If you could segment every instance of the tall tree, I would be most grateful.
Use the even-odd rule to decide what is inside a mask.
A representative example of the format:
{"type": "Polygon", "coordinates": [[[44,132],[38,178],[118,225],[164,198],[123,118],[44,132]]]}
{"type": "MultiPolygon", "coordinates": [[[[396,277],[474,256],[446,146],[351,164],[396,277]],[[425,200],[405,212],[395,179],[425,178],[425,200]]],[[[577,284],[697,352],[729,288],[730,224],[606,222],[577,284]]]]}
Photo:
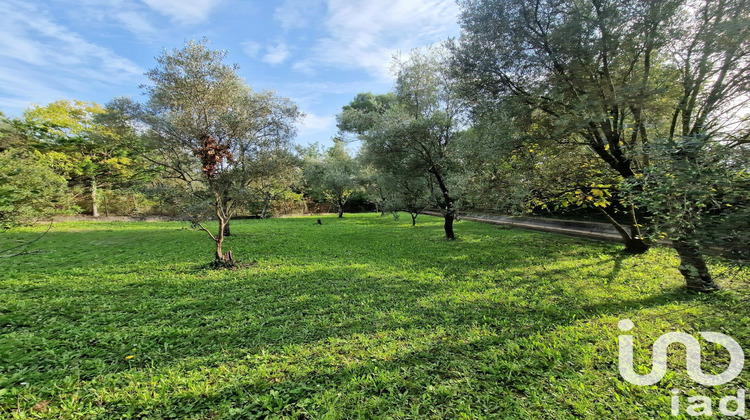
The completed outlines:
{"type": "Polygon", "coordinates": [[[150,126],[154,152],[153,159],[162,165],[184,197],[188,197],[184,209],[192,219],[215,243],[214,267],[233,266],[232,253],[223,251],[226,226],[237,211],[254,198],[247,188],[253,180],[258,157],[268,150],[285,148],[296,133],[294,125],[301,115],[296,106],[287,99],[279,97],[272,92],[254,92],[237,73],[237,66],[224,64],[226,52],[208,49],[207,40],[197,42],[189,40],[183,48],[165,52],[157,58],[158,66],[146,73],[152,84],[144,88],[149,96],[148,108],[141,116],[150,126]],[[220,225],[215,233],[201,223],[212,213],[220,225]]]}
{"type": "Polygon", "coordinates": [[[357,109],[357,99],[343,110],[338,124],[343,130],[353,126],[365,142],[365,146],[370,156],[380,156],[373,162],[404,162],[409,168],[415,168],[431,177],[437,190],[438,203],[444,213],[444,230],[447,239],[455,239],[453,223],[457,213],[455,187],[452,178],[457,168],[455,142],[466,123],[466,115],[462,101],[457,93],[457,86],[448,73],[445,52],[443,48],[431,48],[421,51],[415,50],[404,60],[395,61],[394,68],[397,78],[394,94],[397,103],[375,109],[387,108],[382,112],[368,112],[357,109]]]}
{"type": "MultiPolygon", "coordinates": [[[[526,108],[525,115],[535,116],[533,128],[536,138],[573,145],[585,144],[617,174],[628,182],[634,181],[650,163],[646,147],[653,139],[680,136],[700,137],[709,142],[731,119],[725,113],[738,105],[750,82],[746,76],[750,55],[746,0],[715,1],[595,0],[576,2],[501,0],[462,0],[462,37],[455,47],[455,70],[462,75],[473,100],[479,104],[501,104],[511,102],[526,108]]],[[[689,288],[708,291],[717,288],[710,277],[693,275],[697,270],[682,270],[689,288]]],[[[629,209],[635,228],[655,209],[634,207],[632,197],[623,197],[624,207],[629,209]]],[[[696,249],[677,245],[676,250],[687,267],[702,258],[696,249]]],[[[635,229],[625,240],[629,248],[647,248],[635,229]]],[[[678,244],[688,238],[673,238],[678,244]]]]}
{"type": "Polygon", "coordinates": [[[91,213],[93,217],[99,217],[99,193],[102,188],[110,188],[128,183],[136,174],[138,164],[134,156],[132,131],[123,131],[122,127],[114,123],[114,115],[104,107],[93,102],[60,100],[44,106],[34,106],[24,112],[25,121],[23,125],[27,136],[31,141],[30,146],[49,154],[54,154],[58,170],[64,174],[72,187],[79,187],[88,194],[91,204],[91,213]]]}
{"type": "Polygon", "coordinates": [[[342,219],[344,212],[344,207],[353,193],[361,188],[361,169],[358,161],[349,154],[343,141],[339,139],[334,139],[334,145],[328,149],[318,158],[310,155],[304,165],[304,176],[313,193],[335,205],[337,210],[338,217],[342,219]]]}

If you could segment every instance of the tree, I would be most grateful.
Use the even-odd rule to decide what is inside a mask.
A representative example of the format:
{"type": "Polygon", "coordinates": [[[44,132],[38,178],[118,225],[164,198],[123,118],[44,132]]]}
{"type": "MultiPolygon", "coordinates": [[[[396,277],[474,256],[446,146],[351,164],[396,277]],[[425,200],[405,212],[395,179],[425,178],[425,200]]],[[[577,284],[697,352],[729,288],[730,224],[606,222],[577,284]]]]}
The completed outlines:
{"type": "MultiPolygon", "coordinates": [[[[387,199],[384,185],[386,181],[382,175],[373,165],[367,163],[363,159],[362,166],[363,167],[361,179],[365,196],[369,202],[375,206],[376,212],[380,213],[381,217],[385,216],[386,210],[386,203],[387,199]]],[[[362,160],[362,155],[357,156],[362,160]]]]}
{"type": "MultiPolygon", "coordinates": [[[[462,76],[472,100],[478,105],[515,103],[534,124],[525,124],[523,130],[532,132],[536,140],[553,141],[573,146],[586,145],[624,181],[630,182],[651,163],[645,147],[654,139],[681,136],[701,137],[703,141],[716,140],[721,127],[729,127],[736,119],[726,112],[735,110],[750,82],[746,76],[750,55],[746,0],[715,1],[596,0],[573,2],[502,0],[468,0],[462,2],[462,38],[454,47],[454,70],[462,76]]],[[[634,206],[632,197],[622,195],[621,207],[629,210],[635,228],[642,224],[655,209],[634,206]]],[[[683,270],[688,288],[709,291],[717,287],[704,276],[692,276],[683,270]]],[[[625,239],[629,249],[648,249],[642,238],[635,231],[625,239]]],[[[675,246],[683,261],[702,259],[688,247],[675,246]]]]}
{"type": "Polygon", "coordinates": [[[161,173],[163,168],[155,164],[146,157],[149,151],[147,141],[141,133],[143,129],[133,117],[140,106],[128,97],[117,97],[105,104],[105,112],[96,116],[96,121],[107,129],[109,140],[121,155],[121,164],[116,172],[111,170],[99,179],[100,186],[104,188],[101,195],[105,215],[109,215],[110,203],[120,207],[115,210],[129,214],[137,214],[141,212],[140,206],[145,205],[146,209],[153,204],[152,198],[148,194],[149,187],[161,173]]]}
{"type": "Polygon", "coordinates": [[[325,151],[321,157],[309,159],[305,162],[303,172],[307,183],[313,193],[335,205],[339,218],[343,218],[344,207],[351,195],[361,187],[360,173],[361,169],[359,163],[348,153],[342,140],[334,138],[334,145],[325,151]]]}
{"type": "Polygon", "coordinates": [[[286,197],[288,193],[297,182],[300,176],[299,169],[296,162],[295,156],[286,148],[270,150],[257,154],[253,160],[251,180],[248,187],[257,195],[261,204],[260,218],[264,219],[267,218],[272,201],[286,197]]]}
{"type": "Polygon", "coordinates": [[[198,227],[208,234],[215,244],[214,267],[225,267],[235,265],[231,253],[223,251],[225,228],[235,213],[254,198],[248,186],[254,179],[254,168],[265,151],[285,148],[296,133],[294,125],[301,115],[296,106],[287,99],[276,96],[273,92],[253,92],[237,74],[237,66],[223,64],[227,52],[210,50],[204,40],[199,42],[189,41],[182,49],[164,52],[157,59],[158,66],[146,73],[152,85],[144,87],[149,97],[146,112],[140,116],[150,126],[154,161],[162,165],[177,190],[175,196],[182,198],[183,209],[198,227]],[[211,214],[217,218],[219,229],[213,232],[202,223],[211,214]]]}
{"type": "Polygon", "coordinates": [[[62,212],[69,208],[68,198],[66,194],[67,181],[52,169],[52,165],[49,159],[40,152],[14,149],[0,152],[0,229],[6,230],[16,226],[30,223],[40,219],[45,219],[62,212]]]}
{"type": "Polygon", "coordinates": [[[386,199],[384,205],[384,210],[393,212],[402,211],[409,213],[411,218],[412,226],[416,226],[416,218],[425,211],[428,207],[434,203],[434,198],[431,191],[433,187],[430,183],[431,179],[428,175],[421,173],[410,176],[404,176],[390,179],[386,176],[383,184],[388,186],[385,191],[386,199]]]}
{"type": "Polygon", "coordinates": [[[654,238],[671,238],[682,257],[679,269],[685,277],[698,277],[709,283],[712,277],[704,260],[687,258],[701,249],[719,250],[722,256],[744,264],[750,263],[750,250],[747,246],[747,233],[750,227],[750,152],[745,148],[719,143],[707,143],[697,140],[683,140],[677,143],[661,139],[650,144],[648,150],[651,164],[629,185],[638,204],[653,209],[648,231],[654,238]]]}
{"type": "Polygon", "coordinates": [[[59,171],[65,175],[72,187],[79,187],[86,191],[91,201],[91,213],[94,218],[99,216],[99,193],[102,188],[111,188],[125,185],[135,178],[141,164],[135,156],[134,146],[136,137],[131,128],[117,123],[117,119],[113,112],[98,104],[92,102],[61,100],[42,106],[34,106],[24,112],[25,122],[23,126],[27,137],[31,139],[29,146],[46,153],[53,159],[59,171]]]}
{"type": "Polygon", "coordinates": [[[352,133],[358,135],[364,135],[377,121],[384,114],[396,106],[398,101],[395,93],[391,92],[384,94],[376,95],[368,92],[366,93],[358,93],[350,103],[342,107],[342,113],[337,116],[337,125],[341,134],[352,133]]]}
{"type": "Polygon", "coordinates": [[[506,214],[522,214],[532,212],[552,212],[557,214],[574,211],[597,212],[609,219],[624,238],[632,233],[609,213],[619,213],[616,188],[620,178],[611,172],[604,163],[583,146],[572,147],[551,142],[534,142],[528,139],[497,141],[502,136],[508,136],[508,128],[499,133],[487,127],[478,126],[472,128],[462,140],[464,153],[461,158],[470,177],[464,197],[465,202],[473,208],[500,211],[506,214]]]}
{"type": "Polygon", "coordinates": [[[367,142],[360,157],[370,169],[368,178],[371,192],[374,196],[373,201],[377,201],[381,213],[404,211],[410,214],[413,226],[415,226],[417,217],[427,208],[436,202],[433,194],[434,186],[429,173],[425,171],[421,161],[408,154],[400,154],[396,155],[384,153],[371,142],[367,142]]]}
{"type": "Polygon", "coordinates": [[[23,148],[27,146],[29,142],[29,139],[26,132],[24,121],[16,118],[7,118],[0,110],[0,153],[11,148],[23,148]]]}
{"type": "MultiPolygon", "coordinates": [[[[357,100],[342,112],[339,122],[340,128],[357,127],[356,131],[365,142],[367,153],[378,158],[373,161],[379,170],[388,162],[402,162],[405,166],[431,177],[436,187],[438,203],[444,213],[444,231],[447,239],[455,239],[453,224],[456,214],[455,184],[451,178],[457,171],[456,152],[454,144],[464,126],[466,117],[463,105],[456,91],[456,85],[447,72],[447,65],[444,49],[433,48],[422,51],[415,50],[405,61],[395,61],[394,68],[397,78],[394,94],[397,102],[386,107],[374,107],[378,112],[356,109],[357,100]]],[[[416,173],[410,169],[409,174],[416,173]]]]}

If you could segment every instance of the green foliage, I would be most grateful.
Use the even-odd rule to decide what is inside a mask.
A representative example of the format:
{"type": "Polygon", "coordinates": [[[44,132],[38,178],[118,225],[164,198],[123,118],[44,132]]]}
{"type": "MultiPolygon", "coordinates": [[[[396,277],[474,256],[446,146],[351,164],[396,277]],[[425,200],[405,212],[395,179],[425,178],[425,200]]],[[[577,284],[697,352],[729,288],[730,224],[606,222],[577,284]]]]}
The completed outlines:
{"type": "Polygon", "coordinates": [[[366,190],[380,212],[394,212],[403,211],[409,213],[413,220],[428,207],[435,206],[437,201],[433,193],[435,190],[432,179],[422,166],[415,162],[407,155],[378,155],[375,148],[368,147],[360,157],[366,162],[373,162],[367,166],[367,175],[366,190]]]}
{"type": "Polygon", "coordinates": [[[0,228],[5,229],[43,219],[63,212],[69,208],[68,198],[66,194],[66,181],[51,168],[51,162],[42,154],[38,152],[28,152],[16,150],[8,150],[0,153],[0,228]]]}
{"type": "Polygon", "coordinates": [[[394,60],[393,69],[396,76],[396,85],[392,94],[377,96],[361,94],[345,107],[339,119],[339,128],[349,127],[365,141],[364,152],[367,161],[383,174],[382,181],[392,184],[382,186],[400,194],[410,195],[409,201],[421,195],[413,192],[422,189],[416,185],[426,182],[431,186],[435,202],[444,210],[446,219],[445,232],[447,238],[454,239],[452,221],[455,216],[459,194],[458,181],[461,164],[456,158],[458,154],[454,145],[466,123],[466,110],[456,91],[457,87],[454,80],[448,75],[446,50],[440,47],[412,51],[406,59],[394,60]],[[411,192],[406,192],[404,187],[407,183],[411,192]]]}
{"type": "Polygon", "coordinates": [[[26,134],[27,130],[23,121],[16,118],[8,118],[0,110],[0,152],[13,148],[23,148],[29,143],[29,139],[26,134]]]}
{"type": "Polygon", "coordinates": [[[57,171],[67,178],[72,192],[77,190],[86,192],[87,200],[79,196],[77,201],[90,205],[93,213],[96,215],[100,199],[96,193],[102,189],[113,190],[130,188],[144,183],[153,175],[148,164],[141,156],[142,148],[140,140],[133,128],[118,110],[104,107],[99,104],[81,101],[60,100],[44,106],[33,106],[24,113],[25,123],[24,127],[25,133],[34,142],[27,146],[43,151],[54,165],[57,171]]]}
{"type": "Polygon", "coordinates": [[[463,201],[467,207],[484,210],[498,211],[508,214],[522,214],[534,211],[558,212],[590,207],[608,208],[619,201],[618,185],[621,178],[615,174],[589,149],[582,145],[575,147],[565,144],[536,141],[532,138],[512,138],[512,122],[503,131],[502,127],[478,125],[463,136],[461,161],[465,163],[465,170],[471,177],[466,183],[463,201]]]}
{"type": "MultiPolygon", "coordinates": [[[[643,419],[669,416],[671,389],[719,397],[750,387],[750,373],[747,369],[731,384],[708,388],[695,385],[685,373],[682,351],[670,352],[670,375],[653,387],[630,386],[620,378],[617,366],[618,320],[625,318],[635,321],[636,365],[650,369],[650,345],[663,332],[723,331],[742,343],[749,342],[747,291],[723,292],[708,298],[683,293],[673,251],[659,247],[644,255],[623,255],[614,245],[461,221],[461,238],[453,243],[439,239],[443,220],[429,217],[412,230],[408,217],[395,221],[371,213],[340,219],[324,216],[322,226],[315,223],[317,217],[235,221],[229,244],[237,253],[257,259],[234,271],[212,271],[199,268],[210,246],[181,223],[60,223],[36,246],[40,251],[55,250],[43,258],[30,255],[1,261],[0,418],[187,418],[380,418],[403,419],[488,418],[523,419],[643,419]]],[[[724,370],[727,351],[717,346],[703,346],[703,369],[724,370]]],[[[42,226],[7,232],[14,241],[38,237],[42,226]]],[[[743,269],[736,281],[750,281],[750,273],[743,269]]]]}
{"type": "MultiPolygon", "coordinates": [[[[644,149],[649,140],[701,135],[708,140],[737,136],[738,116],[730,112],[747,104],[746,93],[750,85],[745,75],[750,69],[750,23],[743,0],[721,2],[703,1],[692,2],[684,1],[617,0],[597,2],[564,2],[544,1],[532,4],[521,0],[463,1],[462,38],[453,45],[454,71],[463,81],[462,93],[472,100],[481,123],[484,110],[496,108],[510,110],[511,117],[504,121],[536,143],[555,142],[575,148],[585,144],[614,172],[625,178],[631,178],[650,163],[644,149]]],[[[497,141],[508,141],[507,135],[497,141]]]]}
{"type": "MultiPolygon", "coordinates": [[[[327,201],[336,206],[340,217],[343,213],[344,206],[351,196],[362,188],[362,169],[358,161],[352,157],[346,149],[344,142],[338,139],[334,139],[334,146],[328,149],[318,158],[307,159],[304,163],[304,176],[309,188],[309,193],[315,198],[322,201],[327,201]]],[[[313,157],[314,154],[307,153],[313,157]]]]}
{"type": "Polygon", "coordinates": [[[286,148],[277,147],[257,151],[247,163],[249,167],[247,188],[255,195],[249,201],[260,209],[256,213],[265,218],[274,201],[280,200],[285,201],[294,201],[298,202],[302,200],[302,194],[293,192],[292,188],[298,188],[302,181],[302,175],[300,165],[297,158],[286,148]]]}
{"type": "Polygon", "coordinates": [[[205,220],[209,214],[221,213],[221,218],[229,220],[238,211],[259,200],[272,188],[283,188],[291,176],[289,172],[289,143],[295,134],[294,124],[301,115],[294,104],[270,91],[253,92],[236,73],[237,67],[223,63],[227,52],[210,50],[207,40],[198,42],[190,41],[182,48],[167,52],[157,58],[158,66],[147,73],[153,85],[145,88],[150,97],[146,112],[136,110],[137,116],[149,125],[154,160],[163,165],[170,179],[159,187],[164,191],[173,188],[182,190],[168,193],[174,204],[181,203],[181,209],[197,220],[205,220]]]}
{"type": "Polygon", "coordinates": [[[686,240],[701,248],[719,247],[723,255],[750,263],[750,251],[747,245],[747,233],[750,228],[750,155],[745,148],[707,143],[699,138],[684,138],[675,142],[667,141],[653,142],[648,149],[652,164],[644,170],[644,174],[628,183],[637,204],[648,208],[651,212],[649,231],[652,237],[686,240]]]}
{"type": "MultiPolygon", "coordinates": [[[[678,142],[684,137],[700,138],[705,142],[744,142],[748,133],[743,113],[736,111],[748,106],[747,92],[750,87],[750,21],[745,0],[711,1],[684,1],[619,0],[586,2],[503,0],[467,0],[462,2],[462,37],[452,44],[454,74],[463,80],[462,94],[472,101],[476,115],[481,119],[483,111],[494,107],[511,110],[513,130],[523,133],[534,143],[557,143],[577,148],[585,144],[613,172],[628,182],[649,171],[649,144],[663,140],[678,142]]],[[[579,188],[562,196],[564,203],[592,205],[615,225],[629,249],[642,252],[648,248],[638,227],[648,222],[649,207],[632,207],[633,197],[623,196],[628,190],[613,190],[609,198],[599,185],[617,185],[607,180],[589,179],[584,184],[590,191],[579,188]],[[602,208],[613,201],[630,212],[631,226],[630,233],[602,208]]],[[[691,261],[686,266],[702,265],[700,255],[692,252],[680,254],[691,261]]],[[[665,196],[660,199],[648,200],[658,205],[670,202],[672,198],[665,196]]],[[[701,279],[712,288],[709,273],[703,269],[701,279]]],[[[680,204],[672,202],[679,207],[671,210],[659,207],[656,211],[681,213],[680,204]]],[[[668,186],[651,191],[668,191],[668,186]]],[[[698,206],[701,199],[688,201],[698,206]]],[[[689,211],[700,214],[700,207],[689,211]]]]}
{"type": "Polygon", "coordinates": [[[378,117],[397,105],[397,99],[395,93],[389,93],[380,95],[376,95],[369,93],[360,93],[348,104],[343,106],[341,114],[337,116],[337,123],[339,130],[343,133],[355,133],[359,135],[365,134],[377,121],[378,117]]]}
{"type": "Polygon", "coordinates": [[[208,49],[208,40],[189,41],[180,49],[165,52],[157,58],[158,66],[146,73],[152,84],[145,87],[149,100],[146,112],[138,112],[138,117],[149,126],[153,160],[163,166],[171,179],[159,185],[167,198],[206,232],[216,245],[216,261],[231,261],[231,254],[222,252],[225,225],[240,211],[245,210],[260,198],[265,201],[273,186],[271,180],[285,170],[280,159],[281,168],[271,162],[290,150],[289,143],[296,133],[295,123],[302,116],[297,107],[289,100],[269,91],[254,92],[236,72],[238,66],[225,64],[226,52],[208,49]],[[219,220],[219,232],[213,233],[201,224],[210,218],[219,220]]]}

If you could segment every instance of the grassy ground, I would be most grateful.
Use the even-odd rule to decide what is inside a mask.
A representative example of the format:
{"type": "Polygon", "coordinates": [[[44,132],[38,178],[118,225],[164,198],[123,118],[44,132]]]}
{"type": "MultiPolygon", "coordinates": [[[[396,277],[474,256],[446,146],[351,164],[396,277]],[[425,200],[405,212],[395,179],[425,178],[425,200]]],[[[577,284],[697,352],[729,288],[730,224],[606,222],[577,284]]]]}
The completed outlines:
{"type": "MultiPolygon", "coordinates": [[[[208,271],[201,268],[212,256],[210,239],[180,223],[59,223],[35,248],[50,253],[0,259],[0,418],[384,418],[510,418],[539,419],[670,418],[671,388],[713,397],[716,411],[719,397],[750,387],[748,372],[725,386],[706,388],[695,385],[685,373],[683,351],[673,351],[668,376],[653,388],[630,385],[618,377],[617,322],[625,317],[635,321],[636,362],[648,371],[651,344],[659,335],[672,330],[725,332],[750,350],[750,292],[730,291],[706,297],[683,293],[673,252],[657,248],[642,256],[623,255],[618,246],[463,221],[456,225],[459,241],[442,240],[441,219],[422,216],[414,229],[406,216],[397,221],[368,214],[324,219],[321,227],[311,218],[234,221],[227,247],[247,264],[237,271],[208,271]]],[[[703,346],[703,371],[723,371],[729,354],[718,346],[703,346]]],[[[6,233],[5,243],[36,236],[43,227],[6,233]]],[[[732,286],[737,287],[750,279],[746,270],[732,286]]]]}

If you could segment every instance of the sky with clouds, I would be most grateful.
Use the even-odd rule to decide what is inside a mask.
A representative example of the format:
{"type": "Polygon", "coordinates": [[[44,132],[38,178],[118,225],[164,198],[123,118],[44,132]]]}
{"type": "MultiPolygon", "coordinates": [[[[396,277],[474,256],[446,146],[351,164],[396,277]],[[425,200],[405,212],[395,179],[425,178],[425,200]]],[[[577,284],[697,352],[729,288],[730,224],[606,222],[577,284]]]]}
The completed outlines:
{"type": "Polygon", "coordinates": [[[296,102],[307,116],[299,127],[298,143],[328,142],[336,134],[335,114],[359,92],[385,93],[394,83],[388,70],[393,54],[438,42],[459,33],[458,20],[459,9],[454,0],[66,0],[0,0],[3,16],[0,20],[0,110],[7,115],[18,116],[32,103],[42,105],[63,98],[105,103],[116,96],[129,96],[143,102],[139,85],[146,83],[144,72],[155,65],[155,58],[165,49],[180,48],[186,40],[207,37],[215,49],[224,49],[229,52],[227,61],[239,64],[239,72],[254,89],[272,89],[296,102]]]}

